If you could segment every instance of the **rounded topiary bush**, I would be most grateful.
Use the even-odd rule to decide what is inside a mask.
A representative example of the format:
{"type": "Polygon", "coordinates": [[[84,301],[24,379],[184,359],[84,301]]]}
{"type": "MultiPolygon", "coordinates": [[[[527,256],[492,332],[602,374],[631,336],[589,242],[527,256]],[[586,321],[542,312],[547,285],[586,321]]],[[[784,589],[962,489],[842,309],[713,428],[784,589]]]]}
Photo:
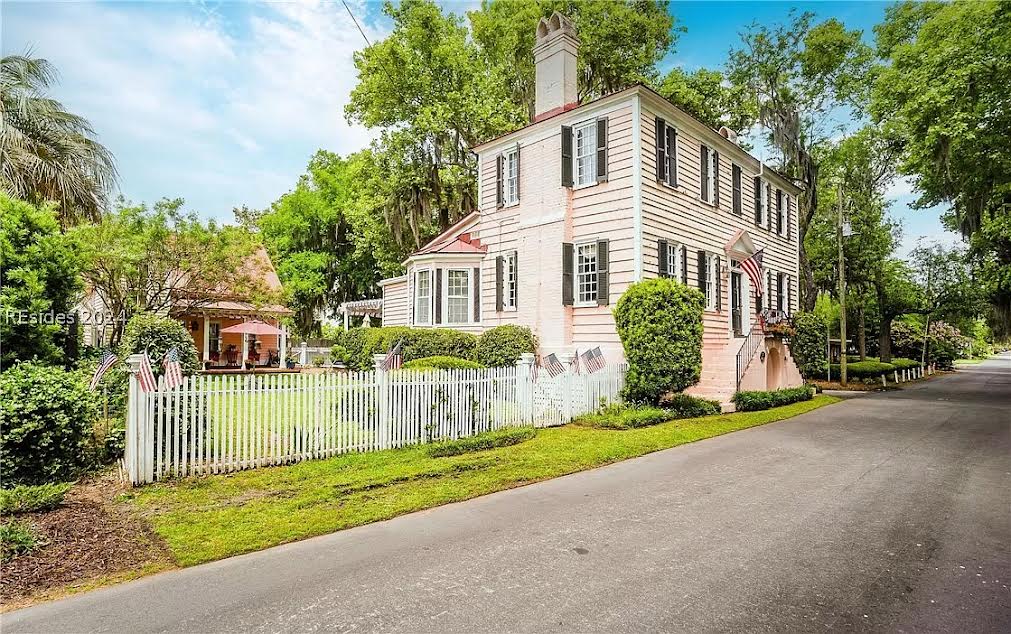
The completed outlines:
{"type": "Polygon", "coordinates": [[[90,436],[93,422],[97,414],[97,397],[87,389],[86,380],[80,373],[65,371],[57,367],[22,363],[0,374],[0,467],[6,487],[12,484],[38,484],[71,480],[87,468],[90,462],[90,436]]]}
{"type": "Polygon", "coordinates": [[[679,392],[698,382],[701,371],[704,297],[700,291],[669,278],[656,278],[633,284],[623,293],[614,311],[615,321],[629,367],[622,396],[627,402],[658,404],[663,396],[670,392],[679,392]]]}
{"type": "Polygon", "coordinates": [[[827,324],[823,318],[814,312],[797,312],[793,318],[795,332],[790,342],[790,351],[802,376],[806,378],[820,378],[825,375],[828,364],[826,345],[827,324]]]}
{"type": "Polygon", "coordinates": [[[196,348],[191,336],[182,323],[174,319],[150,313],[140,313],[133,316],[126,325],[120,347],[120,359],[125,360],[129,355],[147,350],[154,372],[158,374],[161,368],[161,361],[166,352],[173,347],[177,348],[182,369],[184,374],[192,374],[199,370],[199,363],[196,348]]]}
{"type": "Polygon", "coordinates": [[[462,359],[457,357],[445,356],[432,356],[412,360],[404,363],[402,369],[409,369],[421,370],[430,369],[480,369],[485,367],[484,365],[467,359],[462,359]]]}
{"type": "Polygon", "coordinates": [[[484,332],[478,339],[476,351],[476,357],[479,362],[489,367],[497,367],[515,365],[522,353],[534,353],[538,347],[537,339],[529,328],[515,325],[502,325],[490,329],[484,332]]]}

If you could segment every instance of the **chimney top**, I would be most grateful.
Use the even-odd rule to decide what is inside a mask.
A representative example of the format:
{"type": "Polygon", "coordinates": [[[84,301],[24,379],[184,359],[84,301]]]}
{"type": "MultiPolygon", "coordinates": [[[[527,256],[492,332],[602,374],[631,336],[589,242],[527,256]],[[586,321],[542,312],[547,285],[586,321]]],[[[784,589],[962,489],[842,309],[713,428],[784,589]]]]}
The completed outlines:
{"type": "Polygon", "coordinates": [[[578,102],[577,75],[579,41],[574,26],[569,18],[556,11],[549,17],[540,19],[536,32],[536,41],[533,51],[535,66],[535,103],[534,120],[537,121],[572,107],[578,102]]]}
{"type": "Polygon", "coordinates": [[[738,137],[737,133],[726,126],[721,126],[718,132],[722,136],[732,142],[737,143],[737,139],[738,137]]]}

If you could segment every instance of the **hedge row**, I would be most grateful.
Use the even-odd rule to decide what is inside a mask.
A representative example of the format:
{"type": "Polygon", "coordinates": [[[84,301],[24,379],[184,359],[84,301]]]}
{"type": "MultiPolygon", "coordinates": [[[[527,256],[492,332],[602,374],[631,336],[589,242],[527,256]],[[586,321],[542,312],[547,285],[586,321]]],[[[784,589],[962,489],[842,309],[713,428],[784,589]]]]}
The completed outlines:
{"type": "Polygon", "coordinates": [[[341,333],[331,352],[333,359],[341,361],[353,370],[366,371],[374,368],[374,354],[384,354],[398,341],[403,341],[402,356],[405,364],[420,359],[434,357],[451,357],[477,362],[483,366],[496,367],[515,364],[521,354],[535,352],[537,345],[536,339],[528,328],[510,325],[493,328],[486,331],[479,337],[469,333],[450,329],[397,327],[357,328],[341,333]]]}
{"type": "Polygon", "coordinates": [[[758,411],[802,401],[810,400],[812,396],[812,389],[807,386],[788,388],[771,391],[747,391],[737,392],[732,399],[738,411],[758,411]]]}
{"type": "Polygon", "coordinates": [[[721,413],[721,407],[718,401],[694,397],[683,394],[678,394],[665,402],[663,407],[614,404],[605,407],[595,413],[581,416],[573,422],[579,425],[603,429],[615,429],[620,430],[640,428],[675,420],[713,415],[721,413]]]}
{"type": "Polygon", "coordinates": [[[480,369],[486,367],[475,361],[448,356],[431,356],[409,361],[403,364],[403,369],[420,370],[440,370],[463,369],[480,369]]]}
{"type": "Polygon", "coordinates": [[[476,451],[481,451],[499,447],[515,445],[535,437],[537,431],[532,427],[509,427],[479,434],[474,436],[432,444],[427,451],[433,457],[448,457],[476,451]]]}

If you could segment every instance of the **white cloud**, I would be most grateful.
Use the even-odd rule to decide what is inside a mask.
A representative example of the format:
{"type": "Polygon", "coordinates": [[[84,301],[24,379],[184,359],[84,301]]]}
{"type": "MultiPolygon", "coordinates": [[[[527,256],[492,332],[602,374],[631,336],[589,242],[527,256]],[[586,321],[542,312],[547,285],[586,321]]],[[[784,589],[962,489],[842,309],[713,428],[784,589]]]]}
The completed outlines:
{"type": "Polygon", "coordinates": [[[885,197],[889,200],[895,200],[901,198],[911,198],[915,193],[914,183],[912,177],[905,176],[894,179],[885,192],[885,197]]]}
{"type": "MultiPolygon", "coordinates": [[[[5,3],[2,38],[4,54],[19,53],[31,46],[35,55],[51,59],[62,75],[53,95],[92,122],[101,140],[117,155],[123,192],[131,198],[150,201],[164,195],[185,197],[193,208],[209,216],[228,218],[231,207],[243,204],[262,207],[293,186],[311,154],[320,147],[347,154],[367,145],[374,133],[346,122],[343,110],[357,79],[352,56],[365,43],[341,3],[232,4],[228,5],[140,3],[132,4],[55,3],[5,3]]],[[[365,21],[366,5],[357,2],[352,8],[372,42],[385,35],[365,21]]]]}

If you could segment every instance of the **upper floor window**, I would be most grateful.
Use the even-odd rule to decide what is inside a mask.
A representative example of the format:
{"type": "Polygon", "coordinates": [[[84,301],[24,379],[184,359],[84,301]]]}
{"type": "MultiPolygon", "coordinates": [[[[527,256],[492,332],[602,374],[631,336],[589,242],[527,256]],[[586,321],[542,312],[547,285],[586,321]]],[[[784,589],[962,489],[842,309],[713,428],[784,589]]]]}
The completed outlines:
{"type": "Polygon", "coordinates": [[[787,197],[781,189],[776,189],[776,224],[777,232],[780,236],[784,235],[785,227],[787,197]]]}
{"type": "Polygon", "coordinates": [[[678,137],[676,129],[661,118],[657,118],[655,130],[657,154],[656,159],[657,181],[676,188],[678,184],[678,137]]]}
{"type": "Polygon", "coordinates": [[[461,324],[470,322],[471,297],[470,292],[470,269],[449,269],[446,274],[447,324],[461,324]]]}
{"type": "Polygon", "coordinates": [[[420,325],[431,325],[432,286],[431,270],[420,270],[415,272],[414,277],[414,323],[420,325]]]}
{"type": "Polygon", "coordinates": [[[718,303],[717,297],[718,293],[718,289],[719,261],[717,255],[710,253],[705,253],[705,285],[704,290],[706,305],[706,310],[716,310],[718,303]]]}
{"type": "Polygon", "coordinates": [[[777,273],[777,301],[776,306],[779,311],[784,311],[784,297],[785,273],[777,273]]]}
{"type": "Polygon", "coordinates": [[[756,176],[754,181],[755,219],[755,224],[759,226],[768,228],[770,220],[769,213],[769,209],[770,203],[769,199],[770,193],[770,185],[763,179],[756,176]]]}
{"type": "Polygon", "coordinates": [[[503,304],[506,309],[515,309],[517,306],[517,256],[516,252],[511,252],[504,257],[504,283],[503,304]]]}
{"type": "Polygon", "coordinates": [[[701,191],[700,195],[702,200],[708,203],[718,205],[719,203],[719,194],[718,190],[719,184],[719,156],[717,152],[705,145],[701,145],[701,191]]]}
{"type": "Polygon", "coordinates": [[[503,203],[507,205],[518,203],[519,199],[519,148],[517,147],[505,153],[503,161],[504,180],[503,203]]]}
{"type": "Polygon", "coordinates": [[[576,273],[574,277],[576,304],[597,304],[598,290],[598,278],[597,245],[596,241],[576,245],[576,273]]]}
{"type": "Polygon", "coordinates": [[[597,182],[597,167],[596,163],[597,147],[597,126],[596,121],[591,121],[575,127],[573,131],[573,141],[574,147],[573,152],[575,159],[575,175],[574,182],[578,186],[597,182]]]}
{"type": "Polygon", "coordinates": [[[736,164],[732,164],[733,212],[738,215],[742,215],[743,211],[742,180],[742,170],[740,166],[736,164]]]}
{"type": "Polygon", "coordinates": [[[682,251],[681,246],[675,243],[669,243],[666,245],[667,255],[667,276],[673,278],[677,279],[683,283],[685,282],[682,274],[683,270],[682,263],[682,251]]]}

